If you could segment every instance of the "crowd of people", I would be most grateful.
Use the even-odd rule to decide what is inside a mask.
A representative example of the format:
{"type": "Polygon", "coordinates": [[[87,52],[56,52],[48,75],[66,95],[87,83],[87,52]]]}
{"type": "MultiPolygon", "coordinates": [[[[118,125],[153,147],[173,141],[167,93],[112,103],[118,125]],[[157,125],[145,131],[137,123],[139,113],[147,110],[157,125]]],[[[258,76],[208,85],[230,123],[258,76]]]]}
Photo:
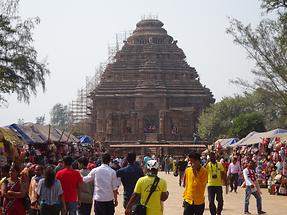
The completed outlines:
{"type": "MultiPolygon", "coordinates": [[[[234,148],[233,147],[232,151],[224,150],[218,151],[219,157],[221,158],[220,161],[225,167],[230,180],[231,191],[236,191],[238,184],[242,184],[244,180],[243,176],[242,171],[246,166],[249,160],[253,160],[256,165],[255,172],[259,186],[262,188],[268,188],[269,193],[272,195],[287,195],[287,161],[286,157],[287,149],[285,146],[281,146],[272,148],[267,145],[253,145],[251,146],[246,146],[234,148]]],[[[208,156],[204,155],[203,158],[203,162],[206,162],[208,156]]]]}
{"type": "MultiPolygon", "coordinates": [[[[229,184],[231,192],[237,192],[239,184],[245,188],[245,198],[243,210],[245,214],[249,214],[249,200],[252,194],[257,201],[257,214],[263,214],[260,186],[263,184],[259,174],[269,168],[272,158],[277,156],[272,154],[263,161],[266,167],[262,168],[262,159],[258,161],[258,154],[248,153],[241,154],[241,150],[237,149],[226,158],[222,152],[210,152],[206,156],[193,151],[187,156],[175,158],[170,155],[158,157],[147,155],[137,161],[137,154],[131,152],[122,158],[113,157],[107,153],[103,153],[95,159],[88,156],[73,157],[68,155],[57,161],[47,162],[44,166],[40,159],[34,159],[32,163],[29,154],[23,158],[23,163],[20,159],[3,167],[1,173],[1,202],[2,214],[9,215],[23,215],[27,214],[36,215],[56,215],[60,214],[81,215],[90,215],[93,206],[95,215],[113,215],[118,204],[118,187],[123,184],[123,205],[126,215],[139,214],[144,210],[144,214],[151,215],[163,215],[163,202],[167,200],[169,195],[167,182],[156,173],[164,169],[167,175],[171,172],[178,177],[179,186],[184,186],[183,199],[183,215],[203,215],[205,206],[204,190],[207,190],[210,215],[220,215],[224,209],[223,186],[229,184]]],[[[272,168],[276,167],[282,172],[284,168],[279,166],[281,156],[279,151],[278,160],[272,168]]],[[[269,178],[273,177],[271,172],[269,178]]]]}

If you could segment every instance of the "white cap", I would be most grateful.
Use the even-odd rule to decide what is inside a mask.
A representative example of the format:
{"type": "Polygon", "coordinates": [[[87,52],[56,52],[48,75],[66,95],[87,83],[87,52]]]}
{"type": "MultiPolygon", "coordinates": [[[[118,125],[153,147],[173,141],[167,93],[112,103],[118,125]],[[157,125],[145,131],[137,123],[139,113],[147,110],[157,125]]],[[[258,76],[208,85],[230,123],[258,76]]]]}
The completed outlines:
{"type": "Polygon", "coordinates": [[[149,160],[147,163],[147,169],[151,170],[152,169],[158,169],[159,167],[159,165],[157,161],[155,160],[149,160]]]}

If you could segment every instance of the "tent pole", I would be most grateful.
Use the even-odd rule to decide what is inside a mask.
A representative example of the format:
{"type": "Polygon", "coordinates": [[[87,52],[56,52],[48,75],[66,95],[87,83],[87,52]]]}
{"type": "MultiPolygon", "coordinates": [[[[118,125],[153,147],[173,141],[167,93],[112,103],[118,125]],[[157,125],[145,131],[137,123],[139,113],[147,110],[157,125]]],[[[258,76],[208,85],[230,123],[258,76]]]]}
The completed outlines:
{"type": "Polygon", "coordinates": [[[68,144],[68,141],[73,130],[73,128],[72,128],[69,133],[66,141],[68,144]]]}
{"type": "Polygon", "coordinates": [[[62,132],[58,142],[60,143],[60,142],[65,131],[65,128],[62,132]]]}
{"type": "Polygon", "coordinates": [[[50,142],[50,137],[51,129],[51,125],[49,124],[48,137],[48,145],[50,142]]]}

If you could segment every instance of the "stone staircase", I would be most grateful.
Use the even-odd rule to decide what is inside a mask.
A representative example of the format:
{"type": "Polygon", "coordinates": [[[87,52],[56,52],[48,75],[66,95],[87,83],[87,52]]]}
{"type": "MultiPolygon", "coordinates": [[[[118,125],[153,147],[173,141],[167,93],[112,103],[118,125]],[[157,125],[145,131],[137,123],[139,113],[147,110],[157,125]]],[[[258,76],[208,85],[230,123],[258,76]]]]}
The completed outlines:
{"type": "Polygon", "coordinates": [[[158,155],[157,148],[155,147],[149,147],[150,155],[158,155]]]}
{"type": "Polygon", "coordinates": [[[145,142],[149,143],[150,142],[154,142],[158,141],[158,133],[145,133],[145,142]]]}

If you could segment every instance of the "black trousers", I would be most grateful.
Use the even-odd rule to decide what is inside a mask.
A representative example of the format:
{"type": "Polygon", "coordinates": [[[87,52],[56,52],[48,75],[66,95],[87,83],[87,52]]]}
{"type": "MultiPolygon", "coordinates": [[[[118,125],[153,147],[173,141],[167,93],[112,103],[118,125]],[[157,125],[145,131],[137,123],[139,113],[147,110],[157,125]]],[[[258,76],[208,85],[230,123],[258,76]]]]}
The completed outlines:
{"type": "Polygon", "coordinates": [[[91,214],[92,204],[93,203],[81,203],[81,204],[78,210],[78,214],[81,215],[89,215],[91,214]]]}
{"type": "Polygon", "coordinates": [[[183,215],[203,215],[205,207],[205,204],[197,205],[192,204],[194,205],[192,205],[184,201],[183,204],[183,206],[184,210],[183,215]]]}
{"type": "Polygon", "coordinates": [[[213,215],[221,215],[221,213],[223,209],[223,195],[222,186],[208,186],[208,192],[209,206],[210,214],[213,215]],[[214,201],[215,201],[215,197],[218,203],[218,207],[216,208],[214,201]]]}
{"type": "Polygon", "coordinates": [[[94,210],[96,215],[114,215],[115,211],[114,203],[113,201],[103,202],[95,201],[94,206],[94,210]]]}
{"type": "Polygon", "coordinates": [[[179,171],[179,186],[181,186],[183,178],[185,171],[179,171]]]}
{"type": "Polygon", "coordinates": [[[230,182],[231,192],[233,189],[236,193],[238,185],[238,180],[239,176],[238,173],[234,173],[236,174],[230,174],[230,182]]]}
{"type": "Polygon", "coordinates": [[[30,208],[29,211],[29,215],[40,215],[40,209],[38,209],[30,208]]]}

